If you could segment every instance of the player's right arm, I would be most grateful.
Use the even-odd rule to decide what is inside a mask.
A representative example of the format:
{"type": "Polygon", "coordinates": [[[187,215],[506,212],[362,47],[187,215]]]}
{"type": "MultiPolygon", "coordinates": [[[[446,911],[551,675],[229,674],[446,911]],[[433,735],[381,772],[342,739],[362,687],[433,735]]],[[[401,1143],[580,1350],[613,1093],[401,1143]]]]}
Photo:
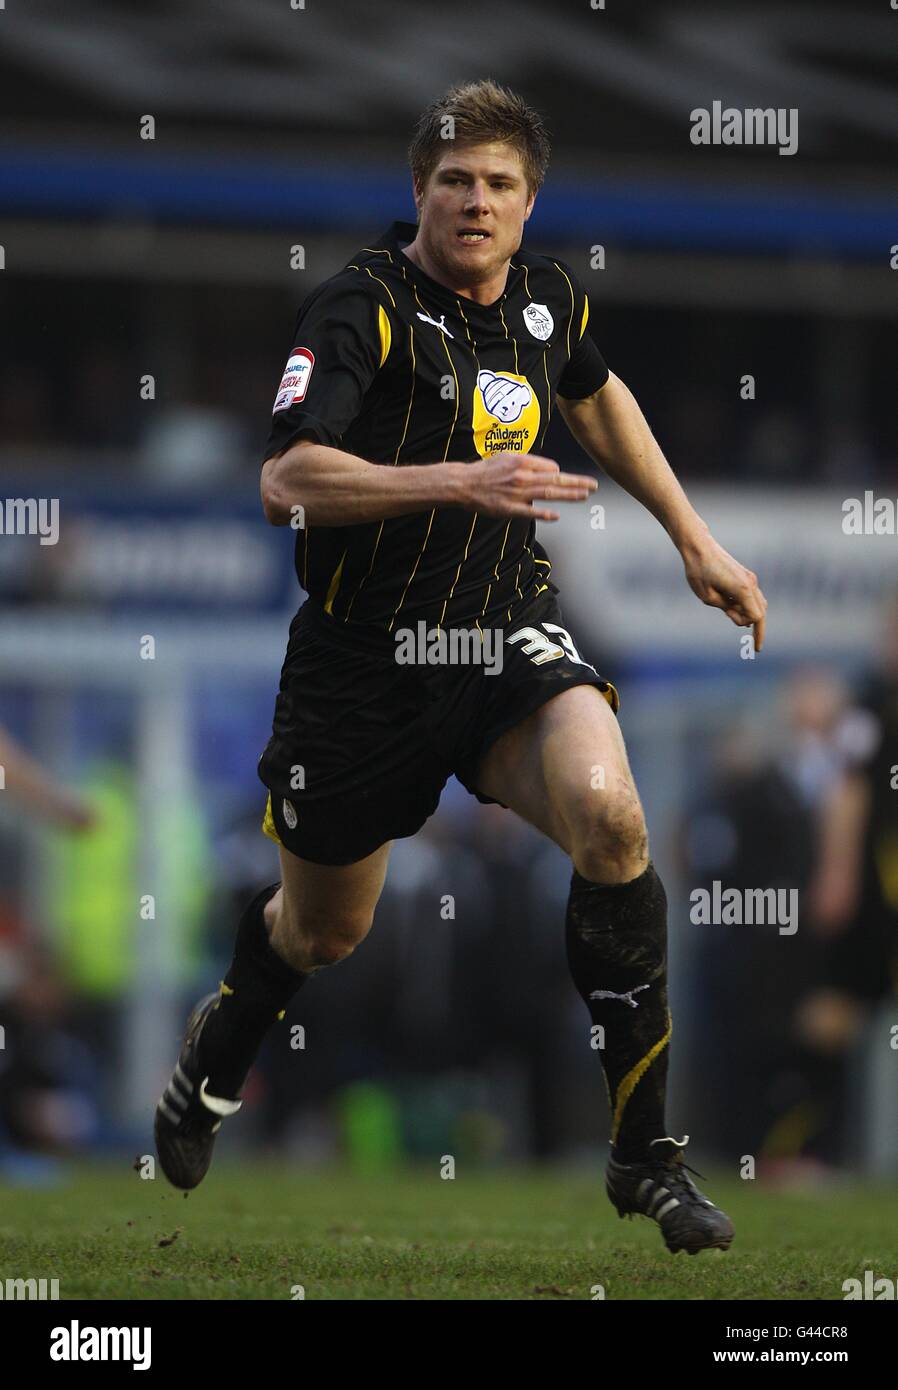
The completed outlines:
{"type": "Polygon", "coordinates": [[[366,394],[389,354],[392,335],[387,308],[379,302],[369,280],[359,272],[348,271],[323,284],[303,305],[297,320],[293,346],[276,398],[261,480],[262,503],[267,520],[276,526],[289,524],[339,526],[376,521],[441,506],[457,507],[498,517],[558,520],[558,513],[533,502],[584,500],[597,485],[593,478],[562,473],[554,461],[540,456],[501,453],[473,462],[438,462],[395,467],[372,463],[342,449],[342,437],[362,409],[366,394]]]}
{"type": "Polygon", "coordinates": [[[283,453],[267,459],[262,469],[261,492],[266,519],[273,525],[286,525],[300,515],[303,525],[343,526],[384,519],[440,506],[460,508],[502,518],[520,517],[553,521],[560,515],[555,511],[533,504],[537,501],[577,501],[586,499],[598,484],[592,477],[562,473],[556,462],[542,456],[501,453],[472,463],[450,462],[398,467],[374,464],[305,436],[283,453]]]}

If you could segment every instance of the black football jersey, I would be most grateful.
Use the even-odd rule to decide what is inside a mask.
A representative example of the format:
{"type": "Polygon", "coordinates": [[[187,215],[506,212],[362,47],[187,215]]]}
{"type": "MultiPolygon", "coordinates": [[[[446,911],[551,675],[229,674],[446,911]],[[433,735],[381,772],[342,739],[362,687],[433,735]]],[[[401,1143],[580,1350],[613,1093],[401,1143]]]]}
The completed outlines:
{"type": "MultiPolygon", "coordinates": [[[[556,395],[580,399],[603,387],[610,373],[587,329],[588,299],[575,273],[562,261],[520,250],[512,257],[505,291],[492,305],[477,304],[433,280],[402,253],[418,228],[398,221],[305,299],[298,315],[292,348],[276,398],[265,459],[284,450],[303,432],[371,462],[393,466],[474,460],[502,451],[540,453],[556,395]]],[[[432,626],[502,626],[514,620],[517,610],[550,585],[550,561],[535,539],[535,522],[519,518],[504,520],[447,506],[348,527],[308,525],[297,530],[296,569],[302,587],[338,620],[394,631],[422,619],[432,626]]]]}

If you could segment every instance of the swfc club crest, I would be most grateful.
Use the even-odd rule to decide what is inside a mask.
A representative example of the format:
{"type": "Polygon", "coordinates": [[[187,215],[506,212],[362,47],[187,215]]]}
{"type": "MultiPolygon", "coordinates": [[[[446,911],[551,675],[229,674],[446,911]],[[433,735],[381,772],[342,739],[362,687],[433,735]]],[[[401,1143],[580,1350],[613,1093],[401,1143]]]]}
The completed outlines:
{"type": "Polygon", "coordinates": [[[523,317],[530,334],[541,341],[545,341],[549,339],[554,329],[554,321],[551,313],[545,304],[531,302],[523,311],[523,317]]]}
{"type": "Polygon", "coordinates": [[[540,408],[536,394],[525,377],[511,372],[495,372],[485,369],[478,372],[473,402],[472,423],[475,446],[481,458],[500,451],[528,452],[537,438],[540,424],[540,408]]]}

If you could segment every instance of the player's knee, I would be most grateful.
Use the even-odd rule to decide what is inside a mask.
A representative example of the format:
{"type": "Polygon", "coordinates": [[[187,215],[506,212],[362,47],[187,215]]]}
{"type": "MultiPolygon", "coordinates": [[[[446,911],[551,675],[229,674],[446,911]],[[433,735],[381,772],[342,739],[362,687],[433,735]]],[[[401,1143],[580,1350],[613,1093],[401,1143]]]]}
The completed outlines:
{"type": "Polygon", "coordinates": [[[593,882],[622,882],[637,877],[648,865],[648,835],[641,803],[634,787],[630,785],[613,792],[603,790],[582,807],[578,816],[572,860],[582,876],[593,882]]]}
{"type": "Polygon", "coordinates": [[[324,917],[311,914],[283,914],[277,925],[277,950],[297,969],[308,971],[335,964],[345,959],[366,936],[372,925],[373,913],[354,910],[333,912],[324,917]]]}
{"type": "Polygon", "coordinates": [[[324,924],[307,926],[305,932],[305,944],[309,965],[314,968],[335,964],[349,956],[367,934],[372,920],[361,915],[335,917],[324,924]]]}

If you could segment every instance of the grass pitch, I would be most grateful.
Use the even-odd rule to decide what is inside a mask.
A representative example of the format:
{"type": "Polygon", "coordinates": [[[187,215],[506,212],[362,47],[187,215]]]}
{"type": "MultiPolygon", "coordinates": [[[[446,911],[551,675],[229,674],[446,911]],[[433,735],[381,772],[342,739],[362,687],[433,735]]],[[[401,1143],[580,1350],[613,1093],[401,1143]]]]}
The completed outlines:
{"type": "Polygon", "coordinates": [[[655,1225],[643,1219],[621,1221],[606,1200],[600,1177],[562,1171],[460,1171],[454,1180],[441,1180],[438,1164],[368,1176],[333,1167],[324,1172],[252,1161],[217,1164],[201,1187],[185,1198],[160,1176],[147,1181],[123,1164],[74,1166],[68,1184],[50,1191],[0,1191],[0,1277],[59,1278],[61,1299],[292,1299],[301,1285],[305,1299],[590,1300],[597,1284],[610,1299],[842,1299],[842,1281],[869,1268],[894,1278],[897,1273],[894,1241],[898,1201],[894,1186],[856,1183],[807,1195],[774,1193],[758,1185],[709,1174],[702,1186],[731,1214],[738,1233],[730,1251],[670,1256],[655,1225]]]}

